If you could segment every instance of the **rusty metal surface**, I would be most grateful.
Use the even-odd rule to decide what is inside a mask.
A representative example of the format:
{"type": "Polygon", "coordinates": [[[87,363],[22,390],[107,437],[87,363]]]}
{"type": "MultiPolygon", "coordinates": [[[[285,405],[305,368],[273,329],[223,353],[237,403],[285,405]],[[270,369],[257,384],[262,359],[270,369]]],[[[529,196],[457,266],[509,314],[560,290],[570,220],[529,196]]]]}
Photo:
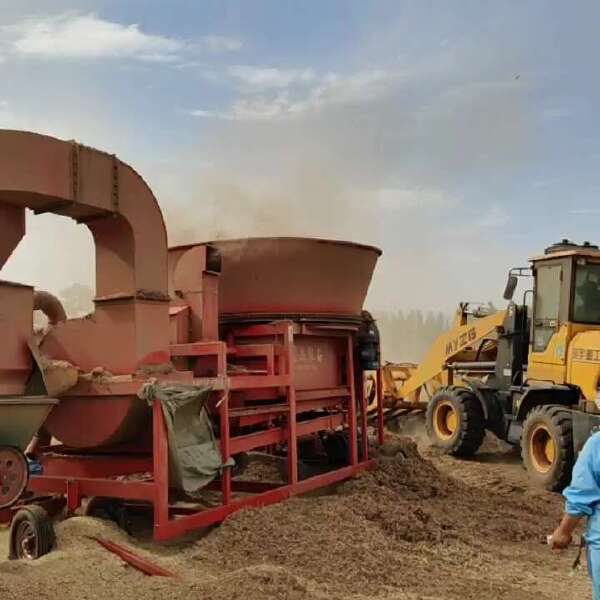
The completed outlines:
{"type": "Polygon", "coordinates": [[[25,386],[31,372],[32,360],[27,348],[27,340],[31,334],[33,323],[33,291],[31,287],[0,281],[0,338],[2,342],[0,346],[0,395],[17,394],[24,394],[25,386]]]}
{"type": "Polygon", "coordinates": [[[134,396],[108,396],[68,397],[62,398],[59,407],[50,414],[45,424],[46,429],[58,440],[68,446],[76,448],[92,448],[125,442],[135,439],[148,429],[150,413],[146,402],[134,396]]]}
{"type": "MultiPolygon", "coordinates": [[[[235,314],[316,314],[355,315],[360,314],[377,260],[382,252],[377,248],[353,243],[309,238],[252,238],[236,240],[220,240],[209,243],[221,252],[222,268],[219,285],[220,315],[235,314]]],[[[170,248],[170,253],[181,251],[188,247],[170,248]]]]}
{"type": "MultiPolygon", "coordinates": [[[[0,269],[24,236],[24,208],[70,217],[91,229],[96,248],[96,286],[95,313],[89,317],[56,323],[42,340],[38,352],[51,361],[65,361],[75,369],[76,384],[67,364],[55,370],[62,400],[49,415],[33,404],[10,413],[10,403],[0,404],[0,443],[5,443],[2,433],[13,437],[6,442],[23,448],[43,422],[49,433],[69,447],[87,449],[131,442],[132,446],[145,448],[145,436],[151,435],[149,408],[135,396],[137,381],[129,381],[127,391],[119,391],[116,379],[136,373],[141,377],[155,375],[149,366],[161,367],[170,362],[169,278],[172,292],[181,292],[171,306],[187,307],[173,326],[176,342],[218,340],[219,315],[322,315],[344,319],[360,314],[380,250],[347,242],[299,238],[261,238],[214,242],[221,255],[221,275],[207,243],[177,248],[171,250],[169,266],[163,217],[150,189],[133,169],[111,155],[74,143],[29,133],[0,130],[0,226],[11,233],[0,237],[0,269]],[[88,384],[97,389],[84,393],[84,379],[93,372],[108,374],[88,384]]],[[[19,292],[6,291],[0,310],[8,310],[9,322],[22,319],[22,332],[3,331],[0,321],[0,334],[18,341],[6,351],[0,346],[0,393],[24,393],[22,388],[32,364],[22,334],[31,332],[32,288],[14,286],[19,292]],[[8,383],[20,385],[19,390],[5,387],[8,383]]],[[[315,340],[298,339],[300,387],[340,385],[337,342],[328,340],[329,332],[321,332],[315,340]]],[[[246,373],[226,381],[233,389],[280,387],[285,376],[280,373],[264,376],[246,373]]],[[[203,357],[186,358],[179,355],[182,371],[167,373],[171,381],[208,374],[201,370],[203,357]]],[[[290,405],[296,410],[296,390],[290,385],[290,405]]],[[[227,364],[225,350],[215,364],[227,364]]],[[[217,367],[219,377],[225,378],[226,368],[217,367]]],[[[284,330],[291,336],[292,324],[284,330]]],[[[225,448],[229,433],[223,434],[225,448]]]]}
{"type": "Polygon", "coordinates": [[[46,419],[51,410],[57,405],[58,400],[40,397],[0,397],[0,445],[12,446],[24,450],[46,419]]]}
{"type": "Polygon", "coordinates": [[[96,249],[96,290],[98,298],[120,298],[107,301],[97,299],[95,317],[87,322],[74,320],[64,323],[51,334],[56,343],[48,343],[48,349],[57,353],[50,358],[73,361],[65,355],[83,353],[93,366],[116,367],[115,348],[119,348],[118,373],[130,371],[139,363],[156,361],[168,357],[167,242],[162,214],[150,189],[134,170],[111,155],[79,144],[32,133],[6,130],[0,130],[0,214],[2,230],[10,230],[12,235],[0,236],[0,269],[16,247],[24,232],[22,227],[24,210],[28,207],[38,213],[48,212],[72,218],[88,227],[93,235],[96,249]],[[144,310],[149,303],[155,306],[155,310],[144,310]],[[129,325],[126,331],[121,327],[125,320],[129,325]]]}
{"type": "Polygon", "coordinates": [[[29,478],[28,465],[23,453],[15,448],[8,446],[0,446],[0,509],[6,508],[12,505],[20,498],[28,483],[29,478]]]}
{"type": "Polygon", "coordinates": [[[294,361],[297,390],[329,389],[344,385],[346,382],[342,381],[339,365],[339,357],[343,354],[345,341],[343,338],[296,335],[295,340],[295,346],[294,361]]]}
{"type": "MultiPolygon", "coordinates": [[[[48,212],[74,219],[90,229],[95,243],[96,281],[95,313],[89,318],[68,320],[57,324],[45,337],[39,351],[51,361],[65,361],[86,372],[100,367],[115,374],[127,374],[149,365],[169,362],[169,333],[167,255],[167,238],[161,211],[152,192],[137,172],[114,156],[73,142],[27,132],[0,130],[0,224],[3,234],[0,238],[0,269],[25,235],[24,215],[26,207],[38,214],[48,212]]],[[[117,397],[112,399],[71,398],[54,410],[49,421],[51,434],[87,447],[130,437],[145,420],[137,399],[117,397]]],[[[33,302],[31,288],[0,287],[0,336],[9,342],[0,347],[0,394],[24,393],[24,384],[33,368],[25,340],[31,335],[33,302]]],[[[27,415],[26,422],[13,426],[16,416],[7,421],[20,446],[27,443],[43,419],[27,415]]],[[[26,412],[20,409],[19,418],[26,412]]]]}
{"type": "MultiPolygon", "coordinates": [[[[79,375],[78,369],[71,364],[64,361],[58,361],[49,359],[40,352],[39,345],[39,336],[33,334],[27,341],[27,345],[41,376],[44,387],[48,396],[55,397],[73,387],[77,384],[79,375]]],[[[30,393],[37,393],[33,391],[30,393]]]]}
{"type": "Polygon", "coordinates": [[[169,290],[171,297],[176,302],[181,302],[189,308],[189,339],[193,341],[218,339],[218,289],[220,278],[218,272],[213,272],[211,263],[211,255],[215,251],[206,244],[169,250],[168,258],[169,290]]]}

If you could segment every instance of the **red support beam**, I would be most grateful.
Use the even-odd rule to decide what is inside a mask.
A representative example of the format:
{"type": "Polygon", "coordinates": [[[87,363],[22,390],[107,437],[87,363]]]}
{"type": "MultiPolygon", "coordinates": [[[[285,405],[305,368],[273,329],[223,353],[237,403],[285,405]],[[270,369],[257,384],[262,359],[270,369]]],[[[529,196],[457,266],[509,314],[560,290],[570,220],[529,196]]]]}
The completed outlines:
{"type": "Polygon", "coordinates": [[[251,433],[241,436],[231,437],[230,450],[233,455],[241,452],[248,452],[254,449],[261,448],[283,442],[287,436],[285,428],[276,427],[268,429],[264,431],[251,433]]]}
{"type": "MultiPolygon", "coordinates": [[[[230,450],[232,454],[236,454],[240,452],[247,452],[251,450],[272,445],[286,441],[288,437],[287,427],[275,427],[263,431],[235,437],[231,438],[230,450]]],[[[340,427],[345,423],[346,419],[342,413],[334,413],[326,416],[299,422],[297,424],[297,437],[305,436],[315,432],[340,427]]]]}
{"type": "MultiPolygon", "coordinates": [[[[274,489],[281,486],[281,483],[262,481],[240,481],[232,480],[231,484],[231,488],[233,492],[257,494],[274,489]]],[[[177,505],[171,507],[172,512],[177,513],[181,510],[183,512],[188,514],[193,513],[198,511],[198,507],[191,507],[193,508],[183,507],[180,509],[177,505]]],[[[204,489],[216,491],[221,491],[221,480],[215,480],[204,489]]]]}
{"type": "Polygon", "coordinates": [[[245,327],[236,327],[232,332],[233,337],[259,337],[279,335],[286,335],[289,326],[296,327],[292,321],[285,320],[266,324],[249,325],[245,327]]]}
{"type": "Polygon", "coordinates": [[[351,392],[349,386],[339,386],[339,387],[323,389],[307,390],[301,390],[297,391],[297,402],[303,402],[311,400],[320,400],[328,398],[336,399],[348,397],[351,392]]]}
{"type": "Polygon", "coordinates": [[[124,481],[112,479],[86,478],[69,478],[49,476],[31,476],[27,490],[40,494],[56,494],[67,495],[69,482],[76,481],[78,486],[78,494],[80,498],[95,496],[104,496],[129,500],[154,501],[156,494],[156,485],[152,483],[135,481],[124,481]]]}
{"type": "Polygon", "coordinates": [[[349,461],[352,466],[358,463],[357,429],[356,402],[355,380],[354,371],[354,350],[353,337],[348,335],[346,349],[346,374],[350,391],[350,395],[348,399],[348,412],[349,434],[349,461]]]}
{"type": "Polygon", "coordinates": [[[66,479],[66,498],[67,514],[71,515],[79,508],[81,504],[80,481],[79,479],[66,479]]]}
{"type": "Polygon", "coordinates": [[[274,387],[285,387],[290,385],[290,377],[287,375],[232,375],[230,378],[230,389],[233,390],[254,389],[274,387]]]}
{"type": "Polygon", "coordinates": [[[51,476],[91,478],[104,478],[128,475],[153,471],[152,456],[103,455],[71,455],[49,454],[42,456],[43,475],[51,476]]]}
{"type": "Polygon", "coordinates": [[[379,368],[376,373],[376,387],[377,409],[377,424],[378,441],[379,445],[383,445],[384,441],[385,433],[383,402],[383,377],[382,368],[379,368]]]}
{"type": "Polygon", "coordinates": [[[292,496],[304,493],[348,479],[362,470],[374,467],[374,461],[366,461],[361,463],[334,470],[330,472],[306,479],[296,483],[286,485],[255,495],[233,500],[229,504],[210,509],[176,519],[155,528],[155,539],[160,540],[166,540],[184,535],[189,532],[222,520],[233,513],[244,508],[250,508],[261,507],[284,500],[292,496]]]}
{"type": "Polygon", "coordinates": [[[226,352],[226,343],[219,341],[213,342],[196,342],[177,344],[170,344],[170,350],[171,356],[181,357],[192,356],[204,356],[217,355],[226,352]]]}
{"type": "Polygon", "coordinates": [[[169,455],[167,433],[160,401],[155,399],[152,404],[153,420],[153,456],[154,462],[153,466],[154,482],[153,486],[154,490],[154,531],[156,532],[158,527],[168,522],[169,518],[169,455]]]}
{"type": "Polygon", "coordinates": [[[360,408],[361,434],[361,452],[363,461],[368,455],[368,428],[367,405],[365,394],[365,381],[364,372],[362,368],[358,374],[358,384],[357,395],[360,408]]]}
{"type": "MultiPolygon", "coordinates": [[[[226,391],[221,399],[219,408],[220,414],[220,446],[222,457],[222,462],[225,466],[231,457],[231,448],[229,404],[229,395],[226,391]]],[[[223,467],[223,471],[221,475],[222,491],[222,501],[224,505],[228,504],[231,500],[231,467],[223,467]]]]}
{"type": "Polygon", "coordinates": [[[287,387],[287,398],[289,406],[287,434],[287,439],[288,483],[292,485],[296,484],[298,480],[298,460],[297,427],[296,392],[295,383],[295,362],[294,329],[290,322],[284,334],[284,343],[286,351],[286,367],[289,377],[289,384],[287,387]]]}

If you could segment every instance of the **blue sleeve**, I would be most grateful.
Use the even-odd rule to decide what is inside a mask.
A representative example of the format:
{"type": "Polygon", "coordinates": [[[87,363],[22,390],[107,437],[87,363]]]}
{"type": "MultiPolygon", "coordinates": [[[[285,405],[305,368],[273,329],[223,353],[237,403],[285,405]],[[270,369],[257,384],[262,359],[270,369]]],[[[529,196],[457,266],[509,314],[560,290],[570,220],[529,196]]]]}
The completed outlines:
{"type": "Polygon", "coordinates": [[[595,505],[600,502],[600,486],[599,482],[600,476],[600,434],[593,434],[586,442],[578,457],[573,469],[571,484],[562,492],[566,500],[565,512],[574,517],[591,516],[595,505]]]}

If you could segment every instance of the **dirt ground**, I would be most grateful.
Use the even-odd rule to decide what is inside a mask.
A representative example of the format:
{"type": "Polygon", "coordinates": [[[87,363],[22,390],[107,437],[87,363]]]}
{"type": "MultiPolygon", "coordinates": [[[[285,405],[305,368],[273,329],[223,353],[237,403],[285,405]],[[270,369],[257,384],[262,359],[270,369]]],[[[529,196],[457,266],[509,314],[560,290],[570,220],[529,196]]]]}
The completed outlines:
{"type": "MultiPolygon", "coordinates": [[[[570,572],[575,550],[555,555],[542,542],[560,517],[561,496],[530,489],[515,452],[489,438],[473,461],[459,461],[439,454],[421,443],[419,448],[410,438],[391,436],[379,457],[379,468],[343,484],[327,494],[294,499],[259,510],[241,512],[192,541],[163,545],[133,540],[109,523],[76,516],[57,525],[58,549],[36,562],[0,562],[0,599],[5,600],[105,600],[116,598],[125,600],[256,599],[322,600],[331,599],[378,599],[429,600],[438,599],[583,600],[592,597],[585,571],[570,572]],[[176,574],[175,578],[148,577],[125,565],[93,540],[92,536],[101,536],[128,546],[176,574]]],[[[406,431],[422,443],[420,428],[413,421],[406,431]]],[[[6,546],[6,533],[1,534],[0,543],[6,546]]]]}

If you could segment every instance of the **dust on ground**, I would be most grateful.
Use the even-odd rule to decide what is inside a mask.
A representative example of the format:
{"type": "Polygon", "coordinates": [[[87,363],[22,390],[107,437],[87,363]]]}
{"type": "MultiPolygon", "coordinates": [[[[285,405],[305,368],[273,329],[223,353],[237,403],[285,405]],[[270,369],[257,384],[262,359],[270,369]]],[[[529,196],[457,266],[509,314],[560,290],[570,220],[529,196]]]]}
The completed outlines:
{"type": "Polygon", "coordinates": [[[258,510],[242,511],[194,541],[165,545],[135,541],[110,524],[81,516],[57,524],[58,549],[36,562],[0,562],[0,599],[11,600],[34,597],[40,600],[151,599],[282,599],[297,600],[354,599],[448,600],[490,598],[512,600],[552,600],[585,599],[591,597],[586,574],[581,571],[569,576],[573,553],[555,554],[540,542],[554,527],[561,511],[561,496],[530,489],[513,452],[487,439],[478,457],[470,461],[457,461],[424,447],[420,451],[410,438],[390,435],[378,458],[378,468],[344,484],[326,495],[297,498],[258,510]],[[126,545],[178,575],[172,579],[148,577],[127,566],[98,545],[93,536],[104,537],[126,545]]]}

